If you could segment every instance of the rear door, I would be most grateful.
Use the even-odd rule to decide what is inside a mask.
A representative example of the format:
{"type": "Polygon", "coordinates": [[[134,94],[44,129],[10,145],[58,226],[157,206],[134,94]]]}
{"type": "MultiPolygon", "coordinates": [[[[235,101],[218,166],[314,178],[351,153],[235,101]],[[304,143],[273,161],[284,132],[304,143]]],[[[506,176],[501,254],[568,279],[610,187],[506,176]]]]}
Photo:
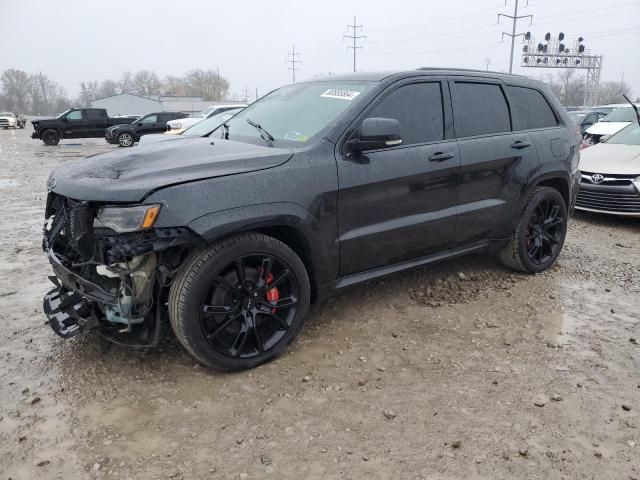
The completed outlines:
{"type": "Polygon", "coordinates": [[[536,149],[528,132],[513,132],[509,107],[502,82],[490,79],[464,78],[450,81],[454,116],[455,131],[460,149],[461,169],[458,215],[455,233],[456,242],[463,244],[484,240],[493,236],[504,236],[503,227],[508,223],[505,219],[513,202],[518,198],[523,180],[520,176],[537,161],[536,149]]]}
{"type": "Polygon", "coordinates": [[[341,275],[346,275],[427,255],[446,248],[453,239],[457,198],[457,185],[459,170],[459,156],[456,141],[452,138],[451,117],[448,89],[445,81],[417,81],[413,79],[387,88],[358,119],[352,136],[359,135],[359,124],[366,118],[392,118],[400,121],[403,143],[398,146],[351,155],[343,153],[338,157],[339,192],[338,219],[341,275]]]}
{"type": "Polygon", "coordinates": [[[86,126],[84,134],[85,137],[94,137],[96,138],[104,136],[104,132],[107,125],[107,119],[106,114],[104,110],[92,109],[86,109],[85,112],[85,126],[86,126]]]}

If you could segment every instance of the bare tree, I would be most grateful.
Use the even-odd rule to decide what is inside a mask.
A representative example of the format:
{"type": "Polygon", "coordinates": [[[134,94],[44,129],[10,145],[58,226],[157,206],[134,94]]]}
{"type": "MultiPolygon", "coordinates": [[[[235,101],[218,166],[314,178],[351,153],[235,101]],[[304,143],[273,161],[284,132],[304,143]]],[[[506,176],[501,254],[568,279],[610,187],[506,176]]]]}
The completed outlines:
{"type": "Polygon", "coordinates": [[[100,83],[98,94],[98,98],[102,98],[111,96],[115,95],[119,93],[119,87],[118,82],[111,80],[105,80],[100,83]]]}
{"type": "Polygon", "coordinates": [[[2,97],[4,108],[18,113],[29,112],[30,102],[31,78],[26,72],[14,69],[9,69],[4,71],[0,80],[2,87],[2,97]]]}
{"type": "Polygon", "coordinates": [[[123,94],[124,93],[133,93],[133,87],[132,82],[133,76],[130,71],[125,71],[122,75],[120,81],[118,82],[119,86],[119,93],[123,94]]]}
{"type": "Polygon", "coordinates": [[[627,103],[623,95],[631,98],[632,91],[629,85],[623,81],[609,81],[600,83],[597,94],[598,100],[600,104],[604,104],[627,103]]]}
{"type": "Polygon", "coordinates": [[[229,82],[223,77],[219,76],[218,72],[214,70],[207,70],[198,69],[190,71],[186,74],[185,78],[191,94],[202,96],[203,100],[220,101],[227,96],[229,88],[229,82]]]}
{"type": "Polygon", "coordinates": [[[182,96],[187,95],[188,87],[184,78],[170,75],[164,78],[162,89],[164,94],[169,95],[182,96]]]}
{"type": "Polygon", "coordinates": [[[160,94],[161,87],[161,83],[157,75],[153,72],[145,70],[141,70],[134,75],[132,81],[133,92],[139,95],[145,96],[158,95],[160,94]]]}
{"type": "Polygon", "coordinates": [[[81,106],[86,107],[91,107],[91,102],[98,98],[99,98],[100,85],[98,81],[94,80],[89,82],[81,82],[80,87],[80,91],[79,102],[81,106]]]}

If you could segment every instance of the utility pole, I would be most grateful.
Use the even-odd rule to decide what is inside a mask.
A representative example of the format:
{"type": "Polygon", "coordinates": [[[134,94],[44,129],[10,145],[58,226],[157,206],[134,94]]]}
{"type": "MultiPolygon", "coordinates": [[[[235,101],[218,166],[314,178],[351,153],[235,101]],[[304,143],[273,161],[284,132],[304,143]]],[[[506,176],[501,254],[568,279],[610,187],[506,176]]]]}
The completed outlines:
{"type": "Polygon", "coordinates": [[[258,98],[258,89],[259,88],[255,87],[255,99],[257,102],[258,98]]]}
{"type": "Polygon", "coordinates": [[[217,101],[221,101],[221,93],[220,74],[220,70],[218,66],[217,69],[217,91],[216,93],[217,101]]]}
{"type": "Polygon", "coordinates": [[[249,91],[248,87],[245,87],[244,92],[244,103],[248,103],[249,93],[249,91]]]}
{"type": "Polygon", "coordinates": [[[366,41],[366,36],[362,35],[358,36],[357,33],[358,30],[362,31],[364,25],[357,25],[355,14],[352,25],[347,25],[347,29],[353,29],[353,35],[344,35],[342,39],[351,39],[353,42],[353,46],[347,45],[347,50],[352,49],[353,51],[353,71],[356,72],[356,53],[358,49],[362,50],[363,47],[357,45],[357,41],[361,39],[365,39],[366,41]]]}
{"type": "MultiPolygon", "coordinates": [[[[502,41],[505,35],[511,37],[510,61],[509,68],[509,73],[512,73],[515,42],[515,38],[525,34],[521,33],[516,34],[516,26],[519,19],[525,18],[529,18],[531,23],[534,15],[528,15],[518,16],[518,12],[519,0],[515,0],[514,11],[513,15],[502,14],[498,14],[498,24],[500,21],[500,16],[505,17],[512,20],[512,33],[502,32],[502,41]]],[[[508,1],[505,0],[505,7],[508,1]]]]}
{"type": "Polygon", "coordinates": [[[488,57],[484,59],[484,64],[486,68],[487,72],[489,70],[489,66],[491,62],[491,58],[488,58],[488,57]]]}
{"type": "Polygon", "coordinates": [[[285,62],[292,65],[288,68],[292,73],[292,83],[296,83],[296,71],[300,69],[295,65],[303,62],[298,59],[300,54],[295,51],[295,45],[292,46],[292,51],[288,53],[288,58],[285,62]]]}

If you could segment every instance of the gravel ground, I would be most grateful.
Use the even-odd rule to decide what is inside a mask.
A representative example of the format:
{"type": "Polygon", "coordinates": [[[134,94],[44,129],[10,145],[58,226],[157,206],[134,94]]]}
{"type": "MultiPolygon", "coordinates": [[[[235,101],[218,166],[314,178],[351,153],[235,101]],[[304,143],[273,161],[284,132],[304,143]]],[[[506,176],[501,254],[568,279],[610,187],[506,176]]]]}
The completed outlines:
{"type": "Polygon", "coordinates": [[[114,149],[98,138],[49,148],[29,138],[30,130],[0,130],[0,319],[3,328],[0,343],[0,480],[40,478],[219,479],[387,479],[640,478],[640,221],[577,213],[570,226],[567,242],[558,263],[547,273],[531,276],[510,272],[489,256],[473,256],[356,287],[315,307],[302,335],[283,358],[249,372],[222,375],[198,366],[167,330],[158,349],[140,352],[109,345],[91,334],[65,342],[53,335],[41,311],[41,299],[48,287],[49,265],[40,248],[46,176],[60,162],[114,149]]]}

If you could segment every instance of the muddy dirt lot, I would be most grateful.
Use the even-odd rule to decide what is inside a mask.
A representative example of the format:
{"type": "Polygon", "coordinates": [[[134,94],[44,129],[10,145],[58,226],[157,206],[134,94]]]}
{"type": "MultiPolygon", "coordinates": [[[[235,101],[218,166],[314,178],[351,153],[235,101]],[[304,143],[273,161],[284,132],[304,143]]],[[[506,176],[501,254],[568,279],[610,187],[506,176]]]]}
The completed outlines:
{"type": "Polygon", "coordinates": [[[573,219],[562,255],[552,271],[534,276],[511,273],[489,256],[477,256],[389,278],[351,290],[315,307],[302,336],[282,359],[244,374],[219,374],[198,366],[167,330],[159,348],[143,353],[109,345],[92,335],[65,341],[54,336],[41,312],[41,299],[48,287],[49,265],[40,248],[46,178],[50,170],[63,162],[116,148],[99,139],[48,147],[29,138],[30,130],[0,132],[0,480],[37,478],[196,479],[455,479],[572,478],[640,479],[640,221],[579,214],[573,219]]]}

